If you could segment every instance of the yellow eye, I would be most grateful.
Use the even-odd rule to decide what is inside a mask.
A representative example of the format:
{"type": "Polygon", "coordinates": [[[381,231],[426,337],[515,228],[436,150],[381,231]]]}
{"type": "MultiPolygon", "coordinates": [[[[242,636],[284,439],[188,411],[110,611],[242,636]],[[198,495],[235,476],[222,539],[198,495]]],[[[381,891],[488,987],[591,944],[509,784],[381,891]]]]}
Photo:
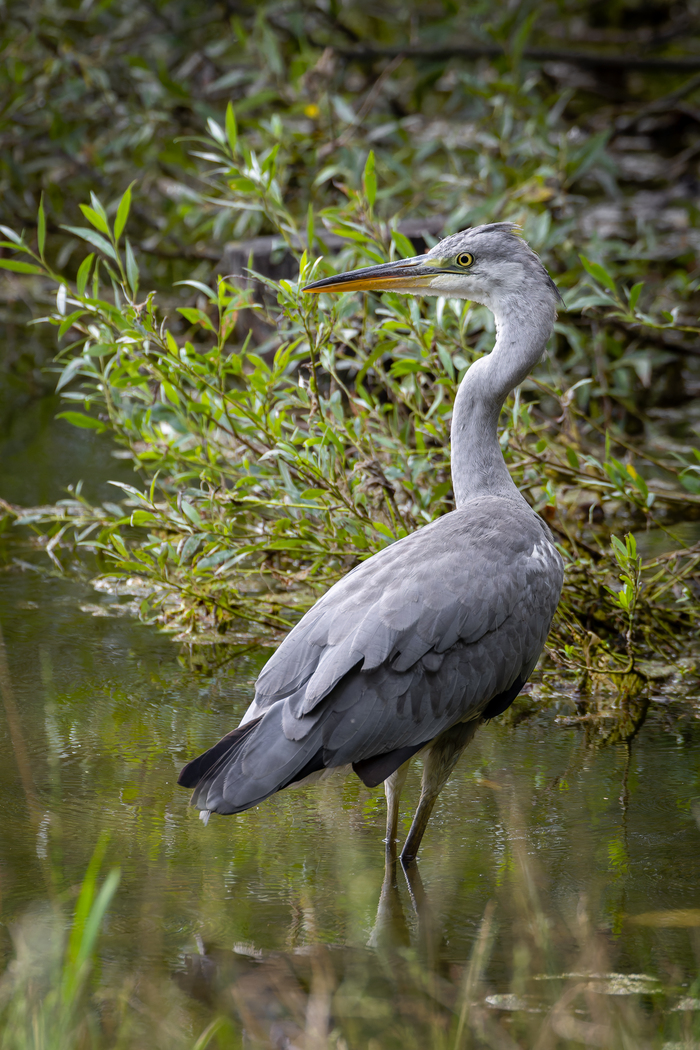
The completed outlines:
{"type": "Polygon", "coordinates": [[[472,254],[464,252],[459,254],[456,258],[457,264],[461,266],[466,267],[470,266],[474,262],[472,254]]]}

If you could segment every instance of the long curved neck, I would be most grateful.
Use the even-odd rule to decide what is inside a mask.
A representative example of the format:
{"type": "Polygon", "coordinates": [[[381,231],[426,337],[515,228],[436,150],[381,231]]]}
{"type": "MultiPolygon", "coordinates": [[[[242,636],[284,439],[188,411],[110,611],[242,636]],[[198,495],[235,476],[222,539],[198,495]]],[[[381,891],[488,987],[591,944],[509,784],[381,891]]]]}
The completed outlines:
{"type": "Polygon", "coordinates": [[[479,495],[521,496],[506,467],[498,439],[497,428],[501,408],[510,391],[523,381],[540,358],[552,330],[555,313],[554,307],[542,311],[542,300],[534,304],[519,297],[512,301],[496,305],[488,304],[494,313],[497,337],[492,353],[471,365],[459,388],[454,405],[451,432],[451,467],[456,508],[479,495]]]}

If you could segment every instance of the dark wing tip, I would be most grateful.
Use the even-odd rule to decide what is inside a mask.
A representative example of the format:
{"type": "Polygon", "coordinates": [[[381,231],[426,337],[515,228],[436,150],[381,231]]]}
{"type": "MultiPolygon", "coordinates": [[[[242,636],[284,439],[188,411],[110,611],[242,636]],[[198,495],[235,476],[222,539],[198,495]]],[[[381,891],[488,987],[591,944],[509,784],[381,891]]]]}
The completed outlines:
{"type": "Polygon", "coordinates": [[[177,783],[186,788],[196,788],[205,776],[241,742],[242,742],[257,725],[263,716],[257,718],[234,730],[224,736],[214,745],[201,755],[187,763],[180,772],[177,783]]]}

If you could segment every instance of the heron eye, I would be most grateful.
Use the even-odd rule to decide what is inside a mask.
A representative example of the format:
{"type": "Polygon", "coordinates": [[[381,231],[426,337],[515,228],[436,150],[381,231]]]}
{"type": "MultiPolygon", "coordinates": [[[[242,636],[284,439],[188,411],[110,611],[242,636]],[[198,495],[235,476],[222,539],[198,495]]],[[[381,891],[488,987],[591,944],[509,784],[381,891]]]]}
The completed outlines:
{"type": "Polygon", "coordinates": [[[461,266],[466,267],[470,266],[474,262],[472,254],[467,252],[464,252],[459,254],[456,258],[457,264],[461,266]]]}

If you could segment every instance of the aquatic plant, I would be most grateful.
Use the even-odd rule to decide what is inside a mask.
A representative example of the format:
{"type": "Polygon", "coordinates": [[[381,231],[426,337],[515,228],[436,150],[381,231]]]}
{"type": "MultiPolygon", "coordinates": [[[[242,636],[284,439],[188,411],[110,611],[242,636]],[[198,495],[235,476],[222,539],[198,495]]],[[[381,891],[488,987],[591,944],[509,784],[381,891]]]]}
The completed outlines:
{"type": "Polygon", "coordinates": [[[96,847],[82,882],[68,932],[61,906],[46,904],[13,927],[14,956],[0,980],[0,1046],[5,1050],[69,1050],[75,1047],[95,1045],[95,1033],[99,1026],[99,1017],[88,1000],[97,954],[97,944],[103,922],[120,880],[120,869],[112,868],[99,888],[97,881],[108,839],[103,835],[96,847]]]}

